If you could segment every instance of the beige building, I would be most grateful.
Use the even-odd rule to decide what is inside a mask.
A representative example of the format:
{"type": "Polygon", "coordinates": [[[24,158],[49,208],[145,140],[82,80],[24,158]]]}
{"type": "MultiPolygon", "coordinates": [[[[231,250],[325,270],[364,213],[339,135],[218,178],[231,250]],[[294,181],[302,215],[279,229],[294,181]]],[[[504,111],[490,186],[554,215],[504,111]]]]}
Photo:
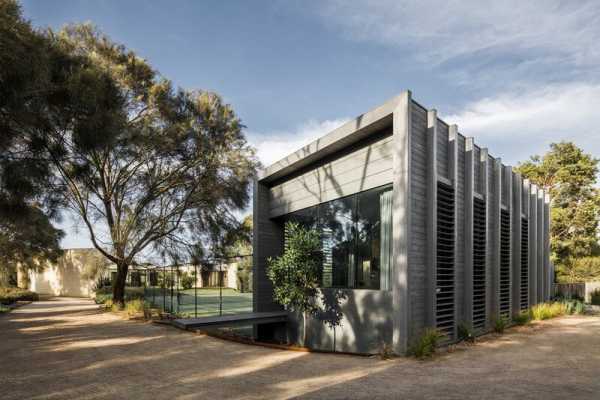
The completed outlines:
{"type": "Polygon", "coordinates": [[[29,271],[29,289],[38,293],[56,296],[88,297],[92,295],[92,288],[97,276],[106,268],[107,260],[95,249],[83,248],[85,249],[66,249],[62,257],[55,263],[48,263],[42,272],[29,271]]]}

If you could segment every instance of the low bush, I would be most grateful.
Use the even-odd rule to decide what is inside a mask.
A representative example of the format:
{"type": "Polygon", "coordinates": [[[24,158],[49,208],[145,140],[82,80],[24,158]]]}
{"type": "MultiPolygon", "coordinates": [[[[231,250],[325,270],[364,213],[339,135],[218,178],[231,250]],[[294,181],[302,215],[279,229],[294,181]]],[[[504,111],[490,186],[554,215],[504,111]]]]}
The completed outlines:
{"type": "Polygon", "coordinates": [[[392,358],[394,355],[393,347],[389,343],[385,342],[381,342],[379,348],[378,352],[379,356],[382,360],[386,360],[392,358]]]}
{"type": "Polygon", "coordinates": [[[517,325],[525,325],[530,322],[531,318],[530,311],[521,311],[519,314],[513,317],[513,322],[517,325]]]}
{"type": "Polygon", "coordinates": [[[585,312],[585,307],[583,302],[578,300],[569,300],[563,302],[564,304],[565,310],[565,314],[571,315],[576,314],[584,314],[585,312]]]}
{"type": "Polygon", "coordinates": [[[493,323],[493,328],[496,333],[503,333],[506,328],[508,325],[508,321],[506,317],[501,316],[497,318],[496,318],[493,323]]]}
{"type": "Polygon", "coordinates": [[[134,299],[136,300],[131,300],[125,303],[125,310],[130,317],[135,317],[135,316],[140,314],[141,313],[146,314],[146,310],[148,307],[145,301],[140,299],[134,299]]]}
{"type": "Polygon", "coordinates": [[[562,302],[550,302],[548,303],[541,303],[536,305],[532,307],[531,312],[531,316],[533,320],[544,320],[560,316],[565,314],[567,310],[566,303],[562,302]]]}
{"type": "Polygon", "coordinates": [[[1,303],[0,305],[0,314],[9,312],[10,310],[11,312],[11,308],[3,305],[1,303]]]}
{"type": "Polygon", "coordinates": [[[432,328],[426,328],[423,332],[415,341],[409,350],[409,353],[417,358],[422,359],[430,357],[435,353],[435,350],[440,341],[446,337],[443,333],[436,329],[432,328]]]}
{"type": "Polygon", "coordinates": [[[594,305],[600,305],[600,289],[595,289],[591,294],[591,304],[594,305]]]}
{"type": "Polygon", "coordinates": [[[184,272],[180,277],[180,281],[181,285],[184,290],[188,290],[193,288],[195,283],[195,279],[193,275],[188,274],[184,272]]]}
{"type": "Polygon", "coordinates": [[[462,341],[473,342],[475,341],[475,337],[473,331],[470,326],[469,326],[465,323],[460,323],[457,328],[457,332],[459,340],[462,341]]]}
{"type": "Polygon", "coordinates": [[[0,287],[0,303],[5,305],[14,303],[18,301],[36,301],[40,299],[37,293],[27,290],[18,288],[10,287],[0,287]]]}

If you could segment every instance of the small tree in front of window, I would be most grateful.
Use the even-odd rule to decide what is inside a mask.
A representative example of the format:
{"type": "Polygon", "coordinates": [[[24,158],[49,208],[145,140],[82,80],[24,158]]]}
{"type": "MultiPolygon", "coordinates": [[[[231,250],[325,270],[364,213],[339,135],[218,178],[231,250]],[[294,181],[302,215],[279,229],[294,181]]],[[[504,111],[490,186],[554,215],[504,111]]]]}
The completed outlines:
{"type": "Polygon", "coordinates": [[[274,300],[289,311],[303,313],[303,342],[306,343],[306,325],[307,315],[315,315],[321,310],[315,298],[318,292],[322,262],[321,244],[319,232],[313,229],[306,228],[294,222],[287,222],[285,226],[285,249],[281,256],[269,259],[267,275],[273,284],[274,300]]]}

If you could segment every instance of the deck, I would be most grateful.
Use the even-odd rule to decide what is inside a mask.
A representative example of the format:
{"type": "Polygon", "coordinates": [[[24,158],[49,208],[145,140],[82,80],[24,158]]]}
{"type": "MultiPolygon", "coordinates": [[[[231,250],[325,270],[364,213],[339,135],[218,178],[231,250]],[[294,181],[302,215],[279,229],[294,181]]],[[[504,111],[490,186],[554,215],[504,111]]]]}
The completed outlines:
{"type": "Polygon", "coordinates": [[[189,330],[212,327],[219,327],[241,325],[250,325],[270,323],[287,322],[288,313],[284,311],[278,311],[276,312],[258,312],[229,315],[204,317],[200,318],[179,319],[173,320],[173,325],[181,329],[189,330]]]}

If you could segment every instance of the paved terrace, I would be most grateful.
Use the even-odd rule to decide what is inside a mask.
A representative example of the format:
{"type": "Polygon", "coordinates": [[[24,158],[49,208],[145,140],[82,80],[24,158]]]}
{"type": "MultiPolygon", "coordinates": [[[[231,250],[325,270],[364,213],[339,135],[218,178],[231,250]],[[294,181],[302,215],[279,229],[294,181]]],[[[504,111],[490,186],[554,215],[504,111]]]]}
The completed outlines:
{"type": "Polygon", "coordinates": [[[98,307],[88,300],[59,298],[31,304],[0,317],[0,398],[5,399],[132,399],[141,398],[164,399],[191,399],[324,398],[481,399],[598,399],[600,389],[600,317],[565,317],[531,328],[515,330],[503,336],[424,362],[403,358],[387,361],[372,358],[284,351],[234,343],[148,323],[125,321],[114,315],[98,311],[98,307]]]}

